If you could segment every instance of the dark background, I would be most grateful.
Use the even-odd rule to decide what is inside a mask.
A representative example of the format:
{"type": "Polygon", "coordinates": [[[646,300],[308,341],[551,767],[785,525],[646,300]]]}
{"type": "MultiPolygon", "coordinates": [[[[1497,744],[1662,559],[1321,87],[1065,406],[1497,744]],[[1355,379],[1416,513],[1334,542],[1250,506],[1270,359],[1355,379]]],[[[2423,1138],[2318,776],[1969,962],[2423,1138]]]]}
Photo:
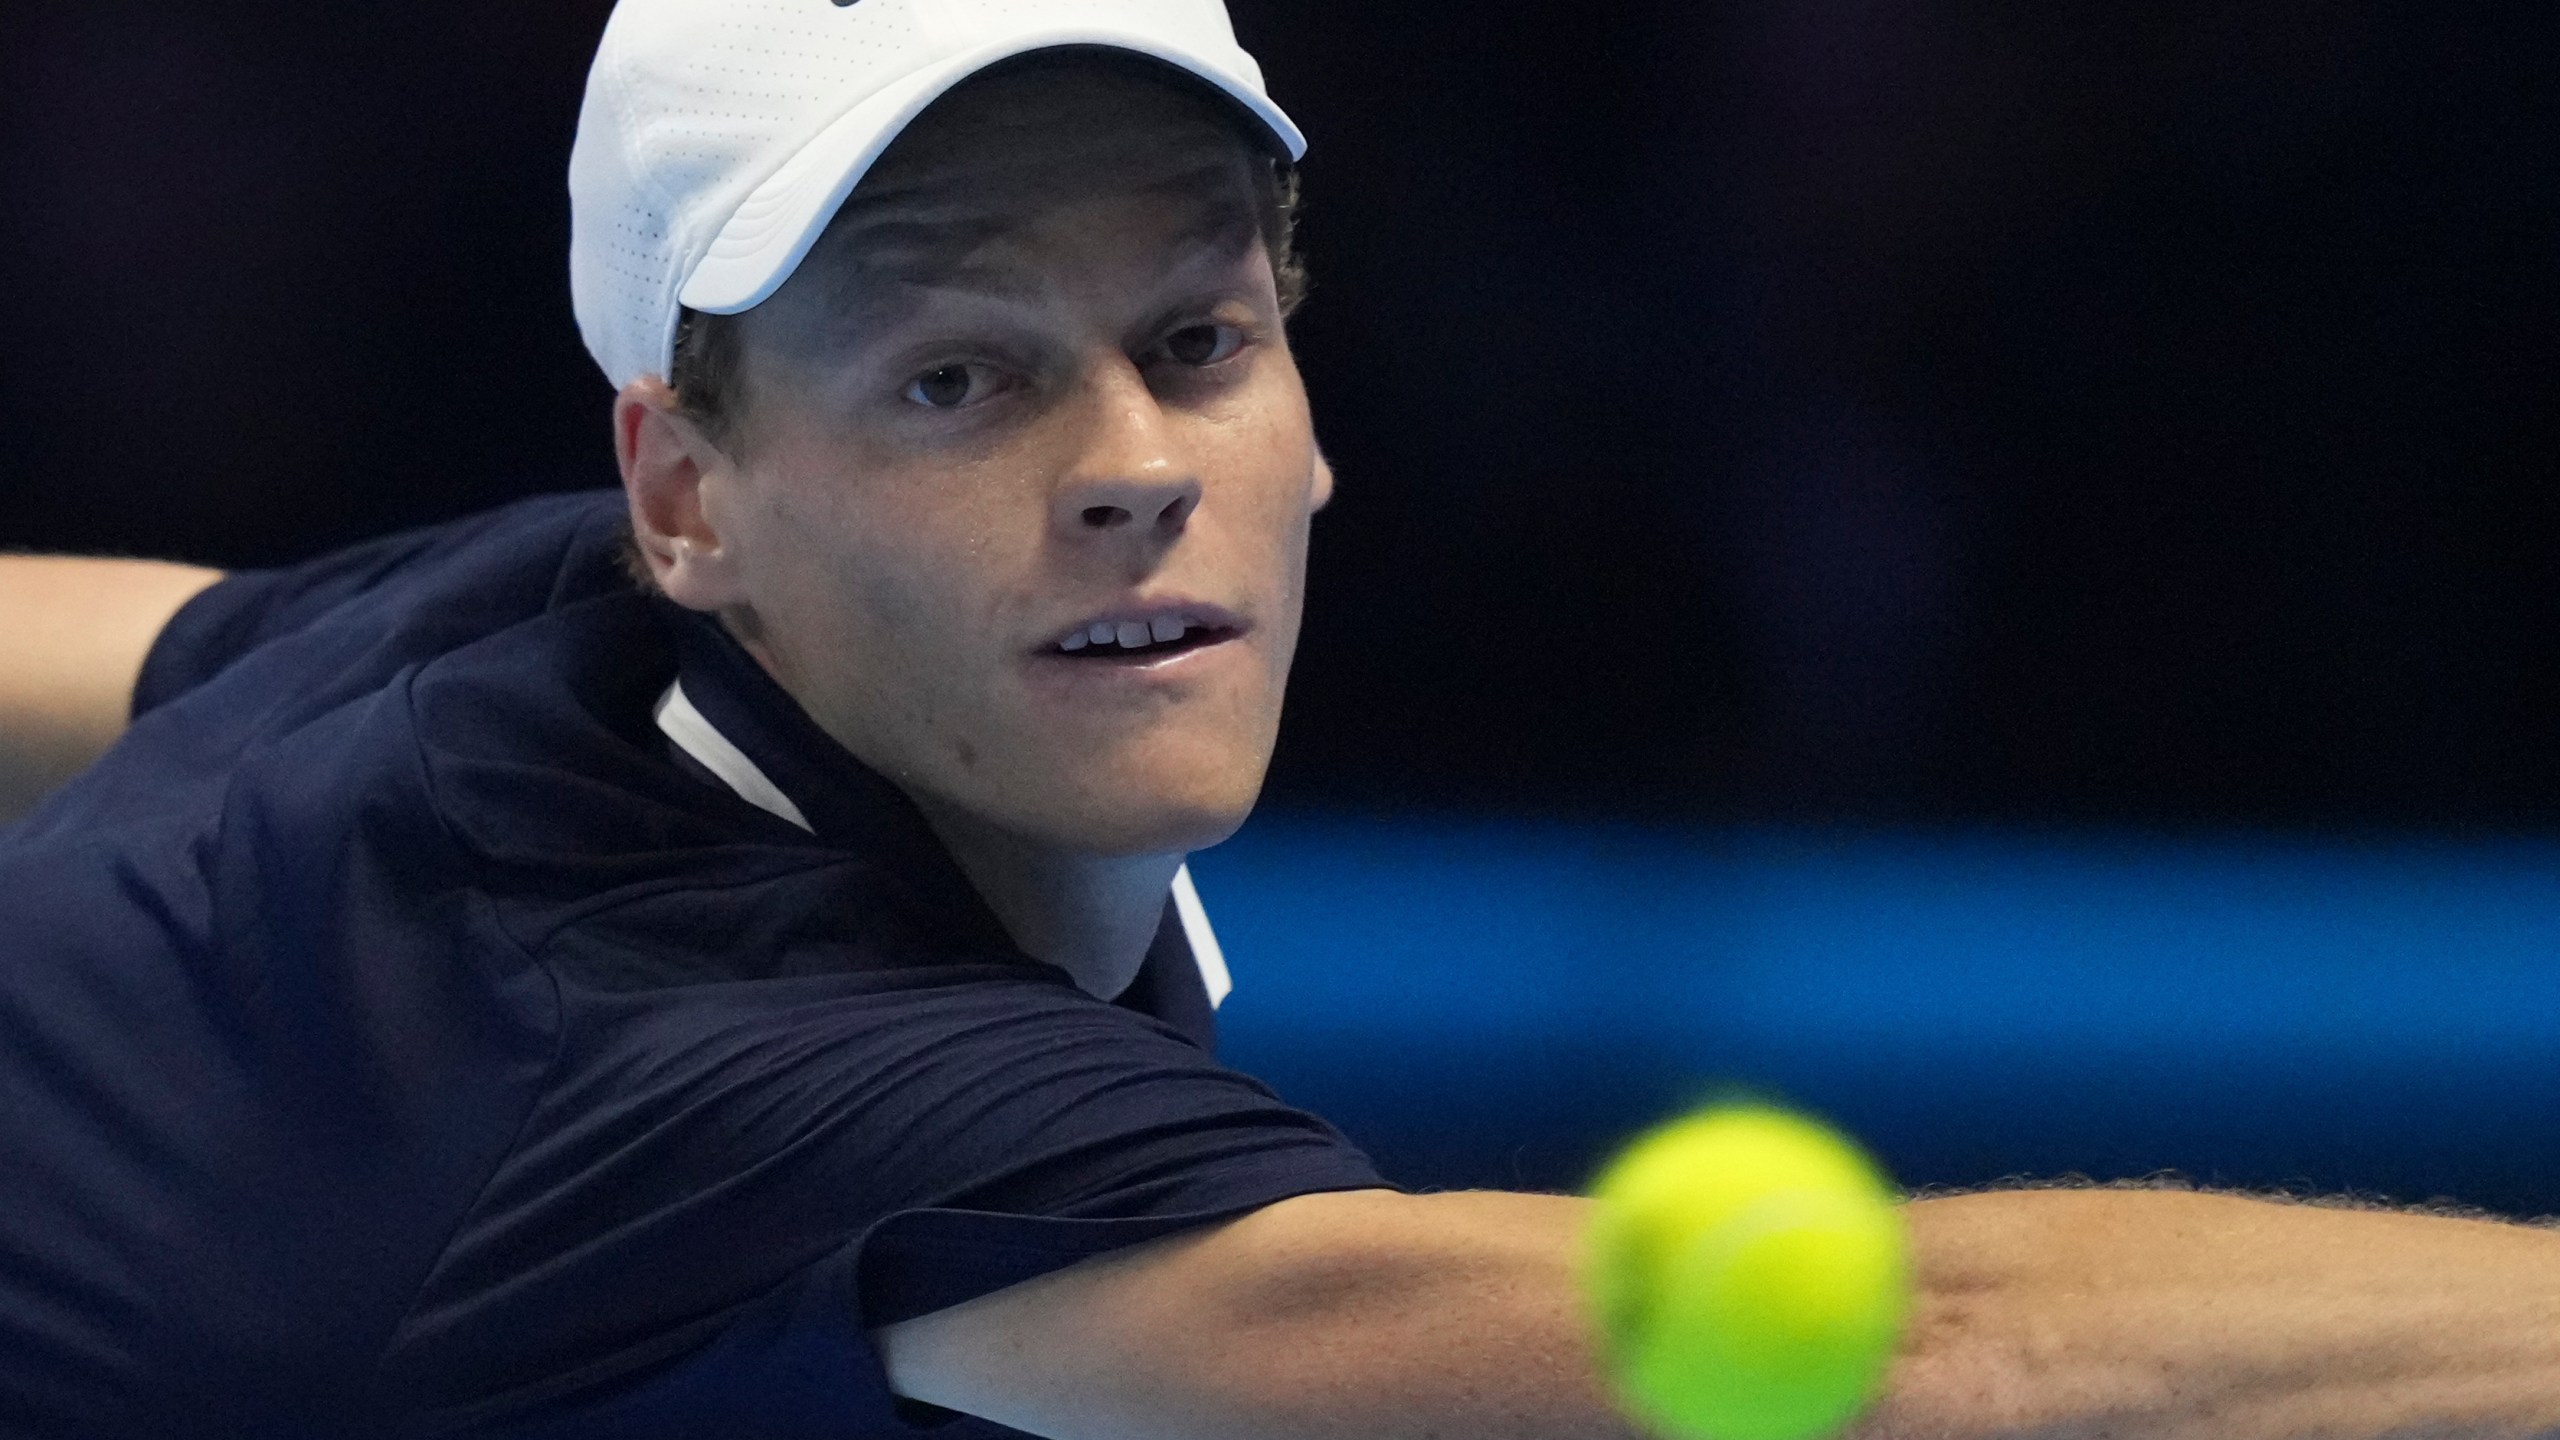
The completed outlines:
{"type": "MultiPolygon", "coordinates": [[[[1739,0],[1576,7],[1497,0],[1321,5],[1235,0],[1239,30],[1317,146],[1306,169],[1315,296],[1296,333],[1343,493],[1319,526],[1311,618],[1273,793],[1278,809],[1665,825],[2133,826],[2187,833],[2476,837],[2550,831],[2560,806],[2560,124],[2560,8],[2538,1],[1739,0]]],[[[536,491],[610,484],[605,387],[578,344],[565,293],[563,167],[602,3],[16,0],[0,41],[0,258],[9,322],[0,354],[0,544],[264,564],[536,491]]],[[[1919,1179],[2138,1161],[2054,1143],[2144,1103],[2123,1089],[1919,1179]]],[[[2239,1093],[2142,1154],[2167,1164],[2250,1102],[2239,1093]]],[[[2242,1143],[2227,1173],[2242,1180],[2331,1173],[2242,1143]]],[[[2479,1109],[2459,1085],[2403,1116],[2412,1136],[2479,1109]]],[[[1428,1178],[1505,1179],[1481,1156],[1414,1160],[1428,1178]]],[[[1537,1122],[1587,1139],[1612,1124],[1590,1109],[1537,1122]]],[[[2364,1102],[2341,1090],[2298,1102],[2338,1124],[2364,1102]]],[[[2507,1167],[2498,1197],[2560,1204],[2507,1167]]],[[[2447,1161],[2410,1185],[2462,1187],[2447,1161]]]]}
{"type": "MultiPolygon", "coordinates": [[[[1277,791],[1282,797],[1700,815],[2015,816],[2532,826],[2560,812],[2560,81],[2560,9],[2539,2],[1756,0],[1579,8],[1479,0],[1314,7],[1238,0],[1238,27],[1314,140],[1307,239],[1319,288],[1298,335],[1344,495],[1320,530],[1313,618],[1277,791]]],[[[18,2],[0,56],[0,254],[11,340],[0,348],[0,542],[266,563],[535,490],[606,483],[605,389],[579,348],[565,298],[563,163],[602,3],[18,2]]]]}

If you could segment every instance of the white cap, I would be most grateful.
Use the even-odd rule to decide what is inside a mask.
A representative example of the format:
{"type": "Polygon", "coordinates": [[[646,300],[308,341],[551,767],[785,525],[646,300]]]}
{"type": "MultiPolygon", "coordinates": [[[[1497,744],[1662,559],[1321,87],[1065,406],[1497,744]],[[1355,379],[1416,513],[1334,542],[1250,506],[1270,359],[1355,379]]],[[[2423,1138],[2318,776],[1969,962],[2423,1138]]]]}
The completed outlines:
{"type": "Polygon", "coordinates": [[[768,298],[786,281],[867,169],[916,115],[969,75],[1015,55],[1062,46],[1105,46],[1154,57],[1198,76],[1257,117],[1292,160],[1304,154],[1304,137],[1264,92],[1259,66],[1239,47],[1221,0],[620,0],[608,23],[587,88],[571,162],[571,279],[575,313],[590,351],[616,386],[671,368],[680,308],[736,314],[768,298]]]}

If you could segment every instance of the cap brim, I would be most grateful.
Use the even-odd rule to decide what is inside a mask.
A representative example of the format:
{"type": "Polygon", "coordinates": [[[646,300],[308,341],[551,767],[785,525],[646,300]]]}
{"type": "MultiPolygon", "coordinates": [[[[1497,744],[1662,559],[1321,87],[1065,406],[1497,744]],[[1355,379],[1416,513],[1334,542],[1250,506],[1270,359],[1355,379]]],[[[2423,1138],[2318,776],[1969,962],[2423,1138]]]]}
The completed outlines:
{"type": "Polygon", "coordinates": [[[862,101],[825,128],[748,196],[720,229],[678,293],[680,304],[701,313],[730,314],[747,310],[767,299],[788,279],[868,169],[917,115],[962,81],[995,63],[1041,50],[1090,46],[1130,51],[1175,66],[1220,91],[1266,128],[1276,150],[1294,161],[1304,156],[1307,142],[1294,123],[1251,82],[1211,62],[1131,36],[1083,29],[1013,38],[905,77],[862,101]]]}

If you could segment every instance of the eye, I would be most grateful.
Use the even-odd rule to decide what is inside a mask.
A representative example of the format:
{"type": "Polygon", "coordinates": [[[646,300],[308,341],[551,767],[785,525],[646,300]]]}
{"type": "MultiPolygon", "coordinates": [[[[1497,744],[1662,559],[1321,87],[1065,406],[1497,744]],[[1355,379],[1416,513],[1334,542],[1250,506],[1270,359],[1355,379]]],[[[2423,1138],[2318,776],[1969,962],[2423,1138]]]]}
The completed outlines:
{"type": "Polygon", "coordinates": [[[910,381],[903,397],[913,403],[933,409],[957,409],[984,399],[997,388],[997,376],[988,366],[972,363],[955,363],[930,370],[910,381]]]}
{"type": "Polygon", "coordinates": [[[1201,323],[1183,327],[1169,334],[1164,341],[1164,350],[1167,356],[1179,364],[1196,368],[1209,366],[1230,358],[1242,348],[1245,342],[1244,332],[1236,326],[1211,323],[1201,323]]]}

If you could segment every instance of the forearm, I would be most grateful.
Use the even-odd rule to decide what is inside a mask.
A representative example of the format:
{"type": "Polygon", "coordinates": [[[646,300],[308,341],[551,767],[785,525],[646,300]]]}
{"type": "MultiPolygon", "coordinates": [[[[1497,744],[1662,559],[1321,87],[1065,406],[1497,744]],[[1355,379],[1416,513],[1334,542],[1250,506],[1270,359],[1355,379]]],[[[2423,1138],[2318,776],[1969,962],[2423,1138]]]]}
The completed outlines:
{"type": "Polygon", "coordinates": [[[0,556],[0,822],[14,816],[96,759],[124,730],[136,679],[154,638],[180,605],[220,577],[218,572],[188,566],[139,561],[0,556]]]}
{"type": "Polygon", "coordinates": [[[2398,1213],[2342,1211],[2191,1193],[2094,1190],[2001,1192],[1910,1205],[1919,1297],[1887,1402],[1860,1433],[1869,1440],[1947,1440],[1999,1436],[2263,1440],[2409,1435],[2490,1439],[2560,1435],[2560,1232],[2398,1213]]]}

